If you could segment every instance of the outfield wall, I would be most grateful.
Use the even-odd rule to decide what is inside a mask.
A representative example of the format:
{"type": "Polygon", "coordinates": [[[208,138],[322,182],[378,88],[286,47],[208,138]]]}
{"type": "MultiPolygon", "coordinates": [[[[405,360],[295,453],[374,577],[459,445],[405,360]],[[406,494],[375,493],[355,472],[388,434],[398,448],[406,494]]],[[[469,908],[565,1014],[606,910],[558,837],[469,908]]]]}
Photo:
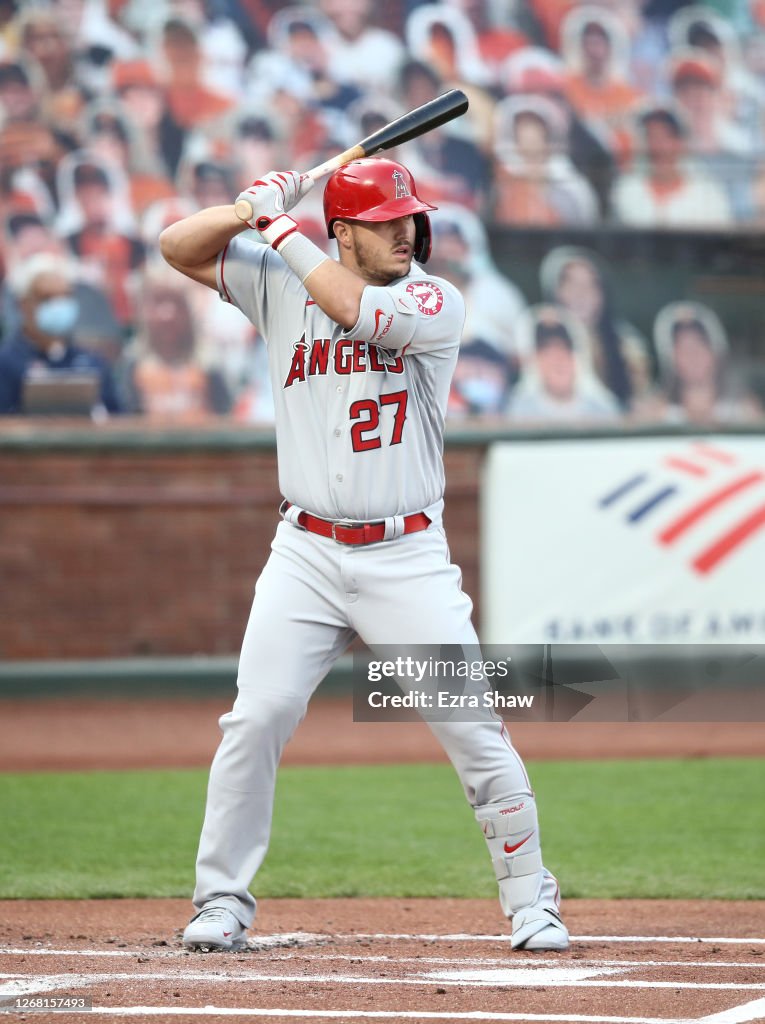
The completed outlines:
{"type": "MultiPolygon", "coordinates": [[[[226,656],[238,651],[251,602],[254,583],[266,559],[278,518],[279,495],[273,434],[234,427],[162,431],[139,422],[77,427],[69,424],[3,423],[0,448],[0,660],[125,658],[187,655],[226,656]]],[[[453,528],[455,558],[462,564],[467,588],[476,593],[478,584],[477,503],[478,474],[484,443],[480,438],[448,451],[449,521],[453,528]]]]}
{"type": "MultiPolygon", "coordinates": [[[[4,661],[230,655],[238,650],[256,578],[266,558],[277,518],[278,494],[273,433],[219,426],[204,429],[148,430],[139,420],[94,426],[9,420],[0,433],[0,656],[4,661]]],[[[485,425],[449,432],[445,457],[447,477],[447,525],[453,559],[463,567],[464,585],[476,602],[476,622],[481,624],[479,564],[480,544],[479,490],[486,449],[494,440],[558,440],[562,446],[581,437],[619,437],[628,445],[631,437],[682,435],[683,430],[581,431],[566,433],[495,430],[485,425]]]]}

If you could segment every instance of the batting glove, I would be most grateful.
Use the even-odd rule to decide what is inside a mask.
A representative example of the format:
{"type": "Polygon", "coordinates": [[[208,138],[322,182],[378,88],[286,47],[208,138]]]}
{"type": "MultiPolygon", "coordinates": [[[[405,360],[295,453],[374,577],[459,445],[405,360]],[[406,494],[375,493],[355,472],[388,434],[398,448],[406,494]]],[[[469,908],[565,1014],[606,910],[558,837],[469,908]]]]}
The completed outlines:
{"type": "Polygon", "coordinates": [[[271,172],[256,180],[251,186],[240,193],[236,200],[247,200],[253,212],[246,221],[249,227],[259,231],[264,240],[275,249],[291,234],[299,228],[297,222],[286,214],[313,186],[313,180],[294,171],[287,172],[271,172]]]}

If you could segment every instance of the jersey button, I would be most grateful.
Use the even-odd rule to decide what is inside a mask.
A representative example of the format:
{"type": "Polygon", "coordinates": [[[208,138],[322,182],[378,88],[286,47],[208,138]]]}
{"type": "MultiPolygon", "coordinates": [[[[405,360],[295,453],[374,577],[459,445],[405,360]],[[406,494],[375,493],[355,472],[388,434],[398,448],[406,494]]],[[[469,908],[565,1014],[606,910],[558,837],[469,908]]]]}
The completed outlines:
{"type": "Polygon", "coordinates": [[[337,427],[334,431],[334,435],[337,437],[341,436],[341,430],[338,428],[337,427]]]}
{"type": "Polygon", "coordinates": [[[338,385],[336,389],[337,393],[342,393],[343,389],[341,385],[338,385]]]}
{"type": "Polygon", "coordinates": [[[338,482],[342,482],[343,480],[343,474],[338,473],[337,475],[336,473],[336,479],[338,482]]]}

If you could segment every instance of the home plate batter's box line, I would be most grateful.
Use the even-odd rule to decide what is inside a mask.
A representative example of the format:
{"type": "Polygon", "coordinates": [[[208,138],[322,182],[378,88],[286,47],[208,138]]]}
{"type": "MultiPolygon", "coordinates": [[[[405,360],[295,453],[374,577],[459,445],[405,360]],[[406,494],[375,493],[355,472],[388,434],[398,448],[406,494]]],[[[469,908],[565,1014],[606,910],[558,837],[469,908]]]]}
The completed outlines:
{"type": "MultiPolygon", "coordinates": [[[[494,934],[472,934],[466,933],[444,934],[392,933],[328,933],[287,932],[271,934],[253,934],[251,941],[256,947],[266,948],[272,946],[346,942],[358,940],[434,942],[481,942],[504,943],[511,941],[511,935],[506,933],[494,934]]],[[[740,937],[614,935],[571,935],[571,943],[603,943],[622,944],[645,943],[740,945],[765,945],[765,937],[740,937]]],[[[127,956],[133,955],[130,951],[111,950],[81,950],[73,952],[80,955],[127,956]]],[[[0,954],[48,954],[47,949],[0,947],[0,954]]],[[[59,950],[54,952],[67,956],[73,951],[59,950]]]]}
{"type": "MultiPolygon", "coordinates": [[[[364,963],[400,964],[407,963],[449,965],[497,965],[507,967],[508,958],[474,957],[451,958],[439,957],[399,957],[386,954],[374,955],[363,955],[355,953],[312,953],[302,950],[294,953],[268,953],[269,962],[287,961],[296,959],[312,961],[344,961],[364,963]]],[[[179,956],[187,957],[193,955],[184,949],[174,949],[162,951],[140,947],[122,950],[67,949],[7,947],[0,949],[0,955],[80,957],[85,958],[135,958],[139,953],[152,959],[177,960],[179,956]]],[[[719,961],[659,960],[612,960],[600,958],[582,958],[577,960],[578,966],[606,966],[648,968],[655,967],[659,968],[674,967],[693,969],[701,967],[705,969],[765,969],[765,963],[753,961],[719,961]]],[[[559,966],[571,963],[568,958],[547,958],[534,954],[533,966],[559,966]]],[[[265,950],[252,949],[243,953],[252,952],[255,956],[265,950]]]]}
{"type": "Polygon", "coordinates": [[[397,978],[328,974],[294,975],[259,972],[244,972],[236,974],[214,974],[190,971],[170,972],[124,972],[80,974],[34,975],[14,973],[0,973],[0,998],[75,988],[91,988],[95,985],[128,982],[189,982],[215,984],[287,983],[297,985],[320,984],[397,987],[408,986],[421,988],[434,983],[449,987],[489,987],[524,988],[530,985],[543,985],[548,988],[716,991],[750,992],[765,992],[765,983],[693,982],[672,980],[652,981],[614,978],[614,974],[622,973],[618,969],[548,968],[516,967],[501,971],[479,972],[428,972],[417,977],[397,978]],[[591,975],[608,975],[607,979],[591,975]]]}
{"type": "MultiPolygon", "coordinates": [[[[366,956],[355,954],[337,954],[333,953],[313,954],[303,951],[289,954],[268,954],[269,962],[288,961],[298,959],[302,961],[344,961],[362,963],[378,963],[390,965],[410,963],[414,964],[499,966],[507,969],[510,965],[507,958],[466,957],[462,958],[427,957],[402,957],[386,955],[366,956]]],[[[765,964],[761,961],[744,962],[740,961],[636,960],[610,960],[599,958],[577,958],[576,967],[658,968],[675,967],[690,969],[708,968],[733,969],[753,969],[765,970],[765,964]]],[[[571,960],[566,958],[546,958],[534,954],[532,959],[522,961],[534,967],[549,966],[571,966],[571,960]]]]}

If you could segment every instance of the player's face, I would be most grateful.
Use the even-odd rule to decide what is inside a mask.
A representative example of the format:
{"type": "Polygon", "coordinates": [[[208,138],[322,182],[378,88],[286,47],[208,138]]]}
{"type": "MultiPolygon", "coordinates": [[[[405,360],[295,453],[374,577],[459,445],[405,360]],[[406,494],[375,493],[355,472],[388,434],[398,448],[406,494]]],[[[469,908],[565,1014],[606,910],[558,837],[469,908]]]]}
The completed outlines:
{"type": "MultiPolygon", "coordinates": [[[[347,259],[356,271],[371,284],[384,285],[408,273],[412,260],[416,229],[413,215],[409,215],[389,221],[375,222],[347,221],[348,237],[347,259]]],[[[341,255],[345,249],[341,243],[340,249],[341,255]]]]}

